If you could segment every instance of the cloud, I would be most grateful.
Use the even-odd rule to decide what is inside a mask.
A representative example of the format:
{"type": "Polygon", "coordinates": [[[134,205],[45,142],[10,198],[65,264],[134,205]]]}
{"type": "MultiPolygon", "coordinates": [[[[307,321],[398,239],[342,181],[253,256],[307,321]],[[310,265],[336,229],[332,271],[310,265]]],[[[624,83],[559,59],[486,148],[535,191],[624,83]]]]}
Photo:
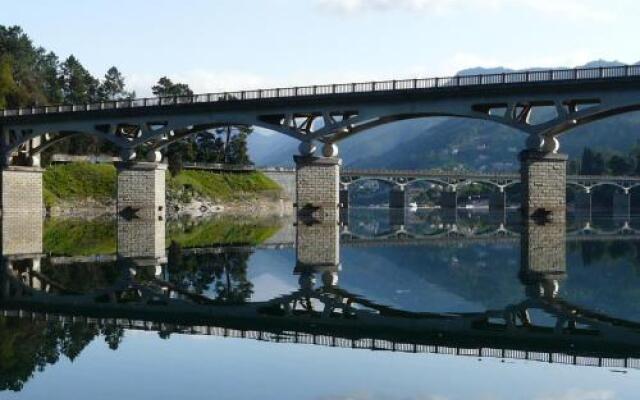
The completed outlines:
{"type": "Polygon", "coordinates": [[[611,400],[615,398],[615,393],[610,390],[591,390],[575,389],[571,389],[567,391],[562,393],[542,396],[535,399],[538,400],[611,400]]]}
{"type": "Polygon", "coordinates": [[[472,10],[476,12],[496,12],[507,9],[521,14],[533,11],[544,16],[569,20],[582,20],[606,22],[612,22],[616,16],[612,12],[610,7],[604,3],[591,0],[538,0],[534,1],[526,0],[316,0],[316,4],[320,9],[343,14],[352,14],[370,11],[388,11],[397,10],[409,12],[417,12],[440,15],[461,10],[472,10]]]}

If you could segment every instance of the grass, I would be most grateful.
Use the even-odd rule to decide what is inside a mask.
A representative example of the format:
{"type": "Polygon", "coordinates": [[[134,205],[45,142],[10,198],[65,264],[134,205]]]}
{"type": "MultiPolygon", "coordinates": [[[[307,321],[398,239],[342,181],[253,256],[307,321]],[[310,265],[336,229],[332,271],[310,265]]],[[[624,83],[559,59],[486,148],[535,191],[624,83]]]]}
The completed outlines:
{"type": "MultiPolygon", "coordinates": [[[[185,170],[174,177],[167,173],[167,193],[169,197],[187,201],[194,195],[217,201],[228,201],[240,199],[245,199],[251,195],[267,195],[279,193],[281,189],[279,185],[260,172],[238,173],[220,173],[207,171],[185,170]]],[[[47,168],[44,174],[44,201],[47,208],[63,201],[77,201],[91,199],[99,201],[115,200],[117,188],[117,175],[116,170],[112,165],[81,163],[73,163],[61,165],[53,165],[47,168]]]]}
{"type": "Polygon", "coordinates": [[[69,219],[53,219],[45,221],[43,244],[45,252],[55,255],[62,256],[87,256],[101,254],[112,254],[116,252],[116,245],[117,237],[116,224],[114,220],[106,219],[91,220],[69,219]]]}
{"type": "Polygon", "coordinates": [[[230,244],[241,244],[256,245],[261,243],[273,236],[281,227],[278,223],[272,220],[240,220],[232,218],[214,218],[201,223],[185,227],[171,224],[167,226],[167,246],[172,242],[180,244],[183,248],[191,248],[230,244]]]}
{"type": "Polygon", "coordinates": [[[116,170],[114,166],[106,164],[73,163],[61,165],[53,165],[47,168],[43,176],[44,184],[44,202],[47,207],[54,205],[62,200],[82,200],[91,199],[102,201],[115,199],[116,192],[117,188],[116,183],[116,170]]]}
{"type": "Polygon", "coordinates": [[[246,198],[247,194],[261,194],[277,193],[281,191],[280,186],[260,172],[238,173],[219,173],[206,171],[186,170],[173,177],[167,174],[167,187],[170,191],[177,192],[191,191],[195,194],[214,200],[223,201],[246,198]]]}

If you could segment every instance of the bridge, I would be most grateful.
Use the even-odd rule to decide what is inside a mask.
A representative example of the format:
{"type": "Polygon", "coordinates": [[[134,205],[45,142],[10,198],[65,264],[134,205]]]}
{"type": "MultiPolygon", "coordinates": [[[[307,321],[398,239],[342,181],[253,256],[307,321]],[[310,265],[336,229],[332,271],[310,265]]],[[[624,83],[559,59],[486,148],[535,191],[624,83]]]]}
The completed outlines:
{"type": "Polygon", "coordinates": [[[325,85],[171,97],[125,100],[87,104],[38,106],[0,112],[0,143],[4,162],[2,182],[2,212],[28,212],[42,208],[40,153],[54,143],[79,134],[92,135],[112,143],[121,150],[118,184],[118,210],[136,209],[151,218],[163,218],[165,206],[163,201],[165,165],[161,163],[164,148],[174,142],[204,130],[229,125],[245,125],[266,128],[301,140],[300,155],[295,156],[297,173],[296,188],[298,205],[322,220],[336,220],[339,201],[339,173],[338,142],[368,129],[395,121],[434,116],[459,117],[493,122],[510,127],[527,135],[526,148],[520,155],[523,211],[527,214],[556,212],[556,220],[563,220],[565,204],[566,156],[559,154],[558,136],[576,127],[612,116],[640,109],[640,66],[518,72],[517,73],[325,85]],[[136,151],[141,146],[146,149],[146,161],[137,156],[136,151]],[[323,144],[322,155],[316,156],[316,143],[323,144]]]}
{"type": "MultiPolygon", "coordinates": [[[[388,169],[343,169],[340,173],[340,203],[342,207],[349,207],[349,188],[355,183],[371,180],[380,181],[389,184],[392,188],[389,199],[389,208],[406,208],[408,200],[406,188],[421,182],[425,182],[442,187],[439,205],[443,208],[458,208],[457,196],[458,189],[467,186],[477,184],[488,186],[494,189],[489,199],[489,208],[499,210],[506,206],[506,197],[505,190],[510,187],[521,183],[521,175],[514,173],[486,173],[467,171],[394,170],[388,169]]],[[[618,189],[612,200],[615,211],[621,211],[623,215],[629,213],[629,200],[631,191],[640,186],[640,177],[629,176],[581,175],[566,175],[566,185],[578,189],[576,206],[590,209],[592,191],[597,187],[610,186],[618,189]]]]}
{"type": "Polygon", "coordinates": [[[526,289],[526,298],[501,309],[467,313],[453,312],[413,312],[382,305],[340,287],[338,280],[342,266],[295,266],[293,273],[299,275],[299,290],[266,301],[252,302],[219,300],[182,286],[180,277],[172,278],[168,268],[140,265],[125,257],[118,257],[118,276],[110,286],[80,292],[47,275],[39,263],[26,263],[14,258],[5,258],[0,276],[0,315],[53,324],[81,323],[99,327],[115,327],[133,330],[155,331],[165,336],[171,333],[218,336],[283,343],[318,345],[380,351],[447,354],[461,356],[507,358],[600,367],[640,368],[640,323],[612,317],[565,301],[558,295],[560,283],[566,278],[566,264],[556,264],[551,268],[540,269],[538,264],[526,263],[522,265],[521,280],[526,289]],[[540,312],[547,316],[537,320],[540,312]]]}

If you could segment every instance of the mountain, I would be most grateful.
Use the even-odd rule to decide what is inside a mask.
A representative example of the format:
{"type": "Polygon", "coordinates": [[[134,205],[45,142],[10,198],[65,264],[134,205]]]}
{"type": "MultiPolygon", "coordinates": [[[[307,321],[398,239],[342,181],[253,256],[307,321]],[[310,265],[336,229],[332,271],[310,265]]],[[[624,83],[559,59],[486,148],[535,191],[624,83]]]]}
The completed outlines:
{"type": "MultiPolygon", "coordinates": [[[[414,169],[431,168],[464,168],[487,171],[514,171],[518,169],[517,155],[524,145],[526,135],[516,130],[492,122],[457,118],[424,118],[387,124],[367,131],[338,143],[344,165],[349,167],[414,169]]],[[[616,152],[626,152],[640,142],[640,113],[628,113],[576,128],[560,137],[561,151],[573,158],[579,157],[585,146],[616,152]]],[[[250,139],[250,152],[257,165],[293,165],[292,155],[297,153],[297,141],[277,134],[266,135],[257,131],[250,139]]],[[[515,71],[501,67],[491,68],[478,67],[459,71],[458,75],[506,73],[515,71]]],[[[587,68],[618,66],[623,64],[616,61],[596,60],[581,66],[587,68]]],[[[549,68],[526,68],[532,70],[549,68]]]]}

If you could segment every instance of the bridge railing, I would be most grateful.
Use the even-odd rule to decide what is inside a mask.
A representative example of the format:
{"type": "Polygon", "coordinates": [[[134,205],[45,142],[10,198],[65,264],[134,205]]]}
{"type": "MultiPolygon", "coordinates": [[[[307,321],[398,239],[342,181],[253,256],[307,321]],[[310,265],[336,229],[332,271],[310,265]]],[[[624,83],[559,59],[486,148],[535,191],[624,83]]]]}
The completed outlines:
{"type": "Polygon", "coordinates": [[[432,90],[456,87],[467,87],[487,85],[509,85],[514,84],[603,79],[615,79],[629,77],[640,77],[640,65],[625,65],[610,67],[544,70],[536,70],[494,74],[468,75],[448,77],[378,81],[298,87],[264,89],[230,92],[199,94],[188,96],[161,97],[119,100],[86,104],[37,106],[0,111],[1,117],[118,109],[130,108],[168,106],[199,103],[212,103],[224,101],[253,101],[263,99],[284,98],[362,93],[414,90],[432,90]]]}

